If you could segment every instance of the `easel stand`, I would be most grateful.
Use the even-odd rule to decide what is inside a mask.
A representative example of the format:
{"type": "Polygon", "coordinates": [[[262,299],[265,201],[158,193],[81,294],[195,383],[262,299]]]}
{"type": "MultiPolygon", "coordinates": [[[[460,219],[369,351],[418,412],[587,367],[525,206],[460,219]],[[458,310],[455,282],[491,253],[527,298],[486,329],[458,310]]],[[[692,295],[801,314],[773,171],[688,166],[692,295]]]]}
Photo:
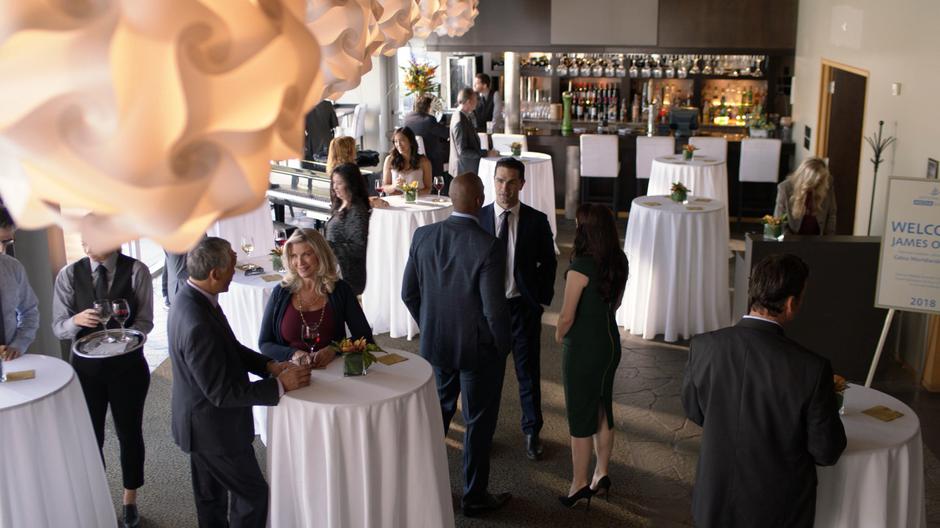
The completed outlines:
{"type": "Polygon", "coordinates": [[[888,310],[883,328],[864,386],[870,388],[877,366],[879,362],[892,321],[896,310],[892,308],[888,310]]]}

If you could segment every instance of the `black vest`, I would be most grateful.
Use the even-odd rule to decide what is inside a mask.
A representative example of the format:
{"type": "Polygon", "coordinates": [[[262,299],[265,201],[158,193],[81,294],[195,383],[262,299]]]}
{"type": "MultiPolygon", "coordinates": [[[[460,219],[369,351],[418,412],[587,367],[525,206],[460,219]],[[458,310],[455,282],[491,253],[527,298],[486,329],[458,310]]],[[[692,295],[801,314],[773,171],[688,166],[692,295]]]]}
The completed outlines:
{"type": "Polygon", "coordinates": [[[491,90],[484,100],[482,95],[478,95],[478,102],[474,112],[476,120],[476,130],[479,132],[486,132],[486,127],[487,121],[494,121],[494,97],[496,93],[494,90],[491,90]]]}
{"type": "MultiPolygon", "coordinates": [[[[137,300],[133,289],[132,278],[133,267],[136,260],[122,254],[118,254],[115,273],[108,296],[109,301],[122,298],[127,301],[130,309],[130,315],[124,326],[129,328],[134,322],[138,310],[137,300]]],[[[93,307],[95,299],[94,281],[89,258],[85,257],[74,264],[73,281],[75,314],[93,307]]],[[[82,328],[76,336],[76,340],[91,333],[101,330],[101,326],[94,328],[82,328]]],[[[112,318],[108,323],[108,328],[119,328],[120,324],[112,318]]]]}

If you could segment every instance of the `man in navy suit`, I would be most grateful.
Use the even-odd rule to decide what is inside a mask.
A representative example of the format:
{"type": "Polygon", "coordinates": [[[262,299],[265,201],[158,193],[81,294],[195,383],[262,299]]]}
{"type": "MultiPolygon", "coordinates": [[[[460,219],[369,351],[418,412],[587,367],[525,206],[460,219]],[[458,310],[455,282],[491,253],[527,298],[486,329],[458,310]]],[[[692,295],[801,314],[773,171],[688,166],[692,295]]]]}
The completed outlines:
{"type": "Polygon", "coordinates": [[[483,199],[483,184],[475,174],[465,173],[452,180],[451,190],[454,212],[447,220],[419,228],[414,233],[402,286],[402,299],[421,328],[420,353],[434,368],[444,424],[445,434],[456,411],[458,396],[462,395],[462,409],[466,430],[464,441],[464,461],[465,482],[462,503],[464,515],[470,517],[502,507],[511,497],[509,493],[491,494],[487,490],[491,447],[497,421],[506,360],[510,339],[509,315],[504,292],[505,255],[501,243],[480,226],[477,218],[483,199]]]}
{"type": "Polygon", "coordinates": [[[172,399],[172,435],[178,446],[190,455],[192,478],[199,527],[231,526],[265,528],[267,521],[269,489],[258,464],[252,446],[254,434],[251,406],[256,405],[276,405],[284,392],[308,386],[310,378],[309,368],[297,367],[288,363],[278,363],[240,344],[235,337],[218,303],[218,294],[227,290],[234,274],[236,255],[226,240],[207,236],[187,256],[188,281],[182,286],[170,309],[168,324],[168,338],[173,370],[172,399]],[[249,371],[266,379],[249,382],[249,371]]]}
{"type": "Polygon", "coordinates": [[[502,158],[497,163],[494,176],[496,195],[495,202],[482,208],[479,216],[481,225],[487,232],[496,236],[506,251],[505,292],[510,310],[512,329],[512,348],[522,411],[522,429],[524,434],[527,457],[532,460],[540,459],[543,451],[539,436],[543,423],[540,384],[540,344],[542,305],[550,305],[554,294],[554,283],[557,264],[552,233],[546,214],[520,202],[519,195],[525,184],[525,165],[515,158],[502,158]]]}

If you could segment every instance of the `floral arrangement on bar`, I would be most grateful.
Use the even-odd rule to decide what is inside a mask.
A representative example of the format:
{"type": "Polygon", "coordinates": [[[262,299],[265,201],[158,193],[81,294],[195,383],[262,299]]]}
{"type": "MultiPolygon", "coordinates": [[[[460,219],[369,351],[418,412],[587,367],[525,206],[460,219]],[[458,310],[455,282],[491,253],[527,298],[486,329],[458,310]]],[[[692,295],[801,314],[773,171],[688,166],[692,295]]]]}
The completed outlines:
{"type": "Polygon", "coordinates": [[[271,257],[272,267],[274,271],[284,271],[283,258],[283,254],[284,250],[283,246],[276,246],[269,251],[269,256],[271,257]]]}
{"type": "Polygon", "coordinates": [[[683,159],[687,161],[692,160],[694,152],[699,149],[690,143],[688,143],[682,147],[683,159]]]}
{"type": "Polygon", "coordinates": [[[418,182],[414,181],[407,183],[402,179],[400,177],[396,183],[396,188],[404,194],[406,202],[415,202],[417,197],[418,187],[418,182]]]}
{"type": "Polygon", "coordinates": [[[761,219],[764,226],[764,237],[780,240],[783,232],[783,227],[789,219],[785,213],[782,217],[777,217],[770,215],[766,215],[761,219]]]}
{"type": "Polygon", "coordinates": [[[377,360],[372,352],[384,352],[379,346],[373,343],[369,343],[365,338],[361,338],[354,340],[345,338],[340,341],[332,344],[344,357],[344,376],[355,376],[366,375],[368,368],[377,360]]]}
{"type": "Polygon", "coordinates": [[[511,152],[513,156],[521,156],[522,148],[522,146],[520,142],[512,142],[510,146],[511,152]]]}
{"type": "Polygon", "coordinates": [[[420,94],[428,92],[438,93],[439,85],[434,79],[436,73],[437,67],[429,64],[419,64],[413,56],[407,66],[401,67],[405,74],[404,84],[407,90],[406,95],[420,94]]]}
{"type": "Polygon", "coordinates": [[[673,201],[681,203],[686,201],[689,191],[689,189],[680,182],[676,182],[672,184],[670,197],[673,201]]]}
{"type": "Polygon", "coordinates": [[[835,374],[833,375],[834,391],[836,396],[837,406],[841,415],[844,411],[844,392],[849,388],[846,379],[842,376],[835,374]]]}

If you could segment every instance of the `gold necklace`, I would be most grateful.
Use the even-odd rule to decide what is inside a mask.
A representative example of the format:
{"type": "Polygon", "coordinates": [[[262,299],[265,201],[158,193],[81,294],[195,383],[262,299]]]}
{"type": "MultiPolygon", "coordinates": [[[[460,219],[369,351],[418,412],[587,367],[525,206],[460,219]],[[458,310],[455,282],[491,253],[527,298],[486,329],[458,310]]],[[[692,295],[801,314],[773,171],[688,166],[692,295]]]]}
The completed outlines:
{"type": "Polygon", "coordinates": [[[320,343],[320,336],[319,329],[323,322],[326,309],[326,302],[320,310],[320,316],[318,321],[315,326],[311,326],[305,321],[301,291],[296,295],[297,303],[297,309],[302,321],[301,334],[300,336],[301,340],[313,349],[320,343]],[[309,328],[307,339],[305,337],[304,327],[309,328]],[[309,341],[313,341],[312,345],[309,341]],[[309,337],[311,335],[314,337],[309,337]]]}

